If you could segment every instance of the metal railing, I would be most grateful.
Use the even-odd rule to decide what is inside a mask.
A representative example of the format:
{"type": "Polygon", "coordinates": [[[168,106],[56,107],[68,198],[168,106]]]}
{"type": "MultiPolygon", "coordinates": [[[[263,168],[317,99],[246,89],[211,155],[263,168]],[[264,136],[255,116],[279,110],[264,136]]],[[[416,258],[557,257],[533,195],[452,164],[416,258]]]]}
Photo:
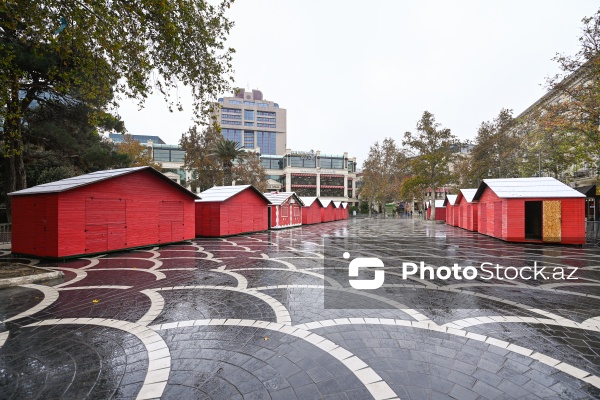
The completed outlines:
{"type": "Polygon", "coordinates": [[[10,243],[11,241],[11,223],[4,223],[0,224],[0,243],[10,243]]]}

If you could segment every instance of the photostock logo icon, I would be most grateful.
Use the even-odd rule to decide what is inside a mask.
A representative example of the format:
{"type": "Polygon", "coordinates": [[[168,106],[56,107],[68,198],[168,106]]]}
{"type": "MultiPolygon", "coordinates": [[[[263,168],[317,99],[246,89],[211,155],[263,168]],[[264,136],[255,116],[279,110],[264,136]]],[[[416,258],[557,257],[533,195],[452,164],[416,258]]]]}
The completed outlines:
{"type": "MultiPolygon", "coordinates": [[[[367,290],[378,289],[383,285],[385,276],[384,275],[384,264],[382,260],[378,258],[354,258],[349,265],[349,277],[358,277],[360,268],[368,268],[372,267],[379,268],[374,270],[374,279],[367,280],[365,279],[349,279],[350,285],[355,289],[367,290]]],[[[347,252],[343,253],[343,259],[349,259],[351,255],[347,252]]]]}

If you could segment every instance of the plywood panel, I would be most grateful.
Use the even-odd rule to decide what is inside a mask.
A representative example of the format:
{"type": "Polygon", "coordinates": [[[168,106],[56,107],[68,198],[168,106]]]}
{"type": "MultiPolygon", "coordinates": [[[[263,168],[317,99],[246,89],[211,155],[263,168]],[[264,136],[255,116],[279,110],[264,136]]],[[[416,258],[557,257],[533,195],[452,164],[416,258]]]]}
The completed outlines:
{"type": "Polygon", "coordinates": [[[543,212],[542,235],[542,240],[546,242],[561,242],[561,228],[562,220],[561,215],[562,209],[560,200],[554,200],[552,201],[543,201],[543,212]]]}

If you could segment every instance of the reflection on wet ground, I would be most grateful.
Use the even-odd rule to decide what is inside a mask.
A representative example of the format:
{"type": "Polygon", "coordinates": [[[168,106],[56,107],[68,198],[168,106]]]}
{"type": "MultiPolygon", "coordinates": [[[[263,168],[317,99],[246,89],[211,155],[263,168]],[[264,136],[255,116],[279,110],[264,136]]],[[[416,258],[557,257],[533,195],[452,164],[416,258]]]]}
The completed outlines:
{"type": "MultiPolygon", "coordinates": [[[[53,398],[278,399],[445,399],[577,399],[600,398],[600,248],[511,244],[453,227],[402,219],[352,219],[343,221],[220,239],[199,239],[184,243],[61,262],[42,262],[38,264],[65,272],[65,281],[28,285],[0,290],[0,399],[53,398]],[[399,264],[420,261],[435,268],[455,262],[462,266],[488,263],[519,267],[539,265],[577,269],[576,280],[475,280],[402,278],[399,264]],[[347,250],[355,257],[367,255],[384,259],[387,274],[383,287],[358,294],[348,289],[348,261],[342,258],[341,246],[330,254],[324,240],[348,238],[355,244],[347,250]],[[326,296],[332,296],[337,307],[327,307],[326,296]]],[[[19,259],[26,264],[39,261],[19,259]]]]}

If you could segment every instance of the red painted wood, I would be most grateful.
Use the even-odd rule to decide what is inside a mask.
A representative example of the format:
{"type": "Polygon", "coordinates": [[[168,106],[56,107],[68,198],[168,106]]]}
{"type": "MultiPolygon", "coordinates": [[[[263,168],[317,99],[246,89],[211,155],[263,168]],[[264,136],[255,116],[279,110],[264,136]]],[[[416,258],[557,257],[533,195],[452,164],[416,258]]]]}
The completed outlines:
{"type": "MultiPolygon", "coordinates": [[[[436,207],[435,216],[435,220],[438,221],[445,221],[446,219],[446,208],[444,207],[436,207]]],[[[431,207],[426,210],[427,219],[430,219],[431,213],[431,207]]]]}
{"type": "Polygon", "coordinates": [[[330,222],[335,220],[335,208],[332,202],[330,202],[330,203],[327,207],[321,208],[321,222],[330,222]]]}
{"type": "Polygon", "coordinates": [[[478,218],[474,216],[478,223],[478,232],[504,240],[512,242],[535,242],[542,243],[541,240],[534,241],[525,239],[525,201],[540,201],[557,200],[561,201],[561,244],[585,244],[585,198],[537,198],[499,199],[491,189],[486,187],[477,205],[473,204],[474,215],[478,212],[478,218]]]}
{"type": "Polygon", "coordinates": [[[196,202],[196,214],[195,218],[196,236],[211,237],[218,237],[268,230],[268,214],[269,210],[267,201],[251,188],[248,188],[223,202],[196,202]]]}
{"type": "Polygon", "coordinates": [[[280,205],[269,205],[269,209],[271,213],[271,225],[269,228],[274,228],[276,229],[302,225],[302,211],[303,207],[296,201],[290,202],[293,196],[280,205]]]}
{"type": "Polygon", "coordinates": [[[13,196],[13,253],[43,257],[60,258],[111,251],[191,239],[194,237],[194,198],[149,170],[141,170],[70,190],[60,193],[13,196]],[[160,235],[160,204],[164,201],[172,201],[181,203],[181,214],[175,227],[176,234],[168,237],[160,235]]]}

